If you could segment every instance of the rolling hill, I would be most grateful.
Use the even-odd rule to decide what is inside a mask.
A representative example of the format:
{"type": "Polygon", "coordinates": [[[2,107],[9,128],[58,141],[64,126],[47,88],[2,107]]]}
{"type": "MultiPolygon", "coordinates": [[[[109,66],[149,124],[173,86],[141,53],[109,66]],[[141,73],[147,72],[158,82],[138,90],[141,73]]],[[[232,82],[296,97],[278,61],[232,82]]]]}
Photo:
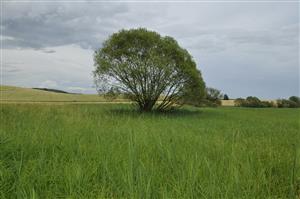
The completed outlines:
{"type": "MultiPolygon", "coordinates": [[[[110,103],[104,97],[96,94],[81,94],[69,93],[62,91],[57,92],[57,90],[53,89],[45,89],[27,88],[12,86],[0,85],[0,103],[14,103],[18,102],[23,103],[43,103],[47,102],[52,103],[52,102],[71,103],[110,103]]],[[[222,106],[234,106],[234,100],[222,100],[222,106]]],[[[127,102],[129,101],[120,97],[114,100],[113,102],[127,102]]]]}
{"type": "Polygon", "coordinates": [[[18,87],[1,85],[0,88],[0,101],[3,102],[102,102],[106,100],[102,97],[96,94],[77,94],[65,93],[61,93],[50,91],[18,87]]]}

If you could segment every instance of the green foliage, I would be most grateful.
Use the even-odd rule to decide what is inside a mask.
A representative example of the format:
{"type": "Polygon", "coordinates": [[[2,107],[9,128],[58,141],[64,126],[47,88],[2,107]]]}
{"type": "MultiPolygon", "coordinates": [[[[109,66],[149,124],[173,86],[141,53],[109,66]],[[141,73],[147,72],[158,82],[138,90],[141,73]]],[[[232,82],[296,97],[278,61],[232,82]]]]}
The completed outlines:
{"type": "Polygon", "coordinates": [[[261,108],[275,107],[275,104],[272,102],[267,101],[263,101],[259,100],[259,98],[252,96],[250,96],[245,99],[241,98],[237,98],[234,102],[235,106],[244,107],[261,108]]]}
{"type": "Polygon", "coordinates": [[[211,101],[215,101],[220,100],[223,98],[223,95],[222,95],[220,90],[213,88],[209,88],[211,87],[207,88],[206,89],[206,98],[211,101]]]}
{"type": "Polygon", "coordinates": [[[220,90],[213,88],[208,87],[207,89],[206,87],[206,93],[205,98],[201,101],[201,105],[199,106],[210,107],[216,107],[221,105],[221,100],[223,97],[223,95],[222,95],[220,90]]]}
{"type": "Polygon", "coordinates": [[[261,101],[261,107],[263,108],[267,108],[276,107],[276,104],[272,101],[261,101]]]}
{"type": "Polygon", "coordinates": [[[104,98],[109,101],[112,101],[116,99],[121,94],[118,88],[112,87],[111,87],[108,92],[107,91],[104,95],[104,98]]]}
{"type": "Polygon", "coordinates": [[[224,94],[224,96],[223,100],[229,100],[229,98],[227,94],[224,94]]]}
{"type": "Polygon", "coordinates": [[[250,96],[246,98],[246,103],[247,107],[262,107],[261,101],[256,97],[250,96]]]}
{"type": "Polygon", "coordinates": [[[0,108],[1,119],[0,132],[0,198],[39,198],[43,199],[68,198],[84,199],[91,198],[219,198],[227,199],[238,198],[298,198],[297,185],[300,176],[299,145],[300,141],[299,126],[299,109],[267,109],[207,108],[200,109],[188,107],[169,113],[146,113],[140,114],[132,110],[129,105],[94,104],[84,105],[22,105],[2,104],[0,108]]]}
{"type": "Polygon", "coordinates": [[[236,106],[241,107],[245,105],[247,103],[245,102],[246,100],[242,98],[238,98],[234,100],[235,107],[236,106]]]}
{"type": "Polygon", "coordinates": [[[276,101],[276,105],[274,102],[266,101],[261,101],[256,97],[255,97],[250,96],[245,99],[241,98],[239,98],[234,101],[235,105],[236,106],[245,107],[249,107],[264,108],[269,107],[288,108],[296,108],[300,107],[300,98],[295,96],[291,96],[288,100],[286,99],[279,99],[276,101]]]}
{"type": "Polygon", "coordinates": [[[277,101],[277,107],[280,108],[296,108],[300,107],[298,103],[297,105],[297,102],[290,100],[284,99],[280,99],[278,100],[277,101]]]}
{"type": "Polygon", "coordinates": [[[196,65],[191,56],[185,49],[182,49],[174,39],[168,36],[162,37],[158,33],[141,28],[137,29],[123,30],[112,35],[109,39],[105,41],[102,48],[96,51],[94,56],[95,68],[94,75],[96,84],[99,92],[104,92],[113,87],[115,87],[135,101],[141,111],[150,111],[154,108],[161,110],[168,110],[177,105],[188,103],[194,103],[200,100],[204,95],[205,85],[200,72],[197,70],[196,65]],[[163,98],[161,103],[157,105],[157,100],[161,97],[163,98]]]}
{"type": "Polygon", "coordinates": [[[292,96],[288,99],[291,101],[295,102],[297,107],[300,107],[300,98],[296,96],[292,96]]]}

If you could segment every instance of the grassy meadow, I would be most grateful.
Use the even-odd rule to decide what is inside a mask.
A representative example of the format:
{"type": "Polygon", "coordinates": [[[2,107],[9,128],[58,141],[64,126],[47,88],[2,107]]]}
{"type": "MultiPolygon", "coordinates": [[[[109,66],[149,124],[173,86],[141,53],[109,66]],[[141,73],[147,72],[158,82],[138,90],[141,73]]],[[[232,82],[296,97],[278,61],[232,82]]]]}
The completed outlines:
{"type": "Polygon", "coordinates": [[[44,104],[1,104],[0,149],[0,198],[165,198],[298,198],[300,193],[300,156],[299,109],[287,109],[223,108],[196,108],[186,107],[176,112],[165,114],[152,113],[142,114],[135,112],[129,104],[72,104],[66,105],[44,104]]]}

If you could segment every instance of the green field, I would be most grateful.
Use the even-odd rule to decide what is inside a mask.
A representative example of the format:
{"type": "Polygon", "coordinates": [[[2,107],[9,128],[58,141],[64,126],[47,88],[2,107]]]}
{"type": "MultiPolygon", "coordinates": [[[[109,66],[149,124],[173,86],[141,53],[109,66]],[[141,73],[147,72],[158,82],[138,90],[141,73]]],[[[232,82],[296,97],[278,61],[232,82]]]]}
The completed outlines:
{"type": "Polygon", "coordinates": [[[187,107],[176,112],[165,114],[152,113],[140,114],[132,110],[131,105],[95,104],[68,105],[30,104],[1,104],[0,151],[0,198],[142,198],[297,198],[300,193],[300,156],[299,109],[203,108],[199,109],[187,107]]]}

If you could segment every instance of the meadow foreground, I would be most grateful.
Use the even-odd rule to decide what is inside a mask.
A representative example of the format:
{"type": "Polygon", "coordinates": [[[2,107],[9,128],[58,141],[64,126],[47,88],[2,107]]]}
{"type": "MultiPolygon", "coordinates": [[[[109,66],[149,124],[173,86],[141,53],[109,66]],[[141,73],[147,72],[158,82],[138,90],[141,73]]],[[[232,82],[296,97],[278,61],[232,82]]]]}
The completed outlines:
{"type": "Polygon", "coordinates": [[[300,173],[300,156],[299,109],[204,108],[200,109],[187,107],[174,113],[162,114],[155,113],[141,114],[133,111],[131,105],[96,104],[80,105],[1,104],[0,149],[0,198],[160,198],[295,198],[299,195],[300,173]]]}

